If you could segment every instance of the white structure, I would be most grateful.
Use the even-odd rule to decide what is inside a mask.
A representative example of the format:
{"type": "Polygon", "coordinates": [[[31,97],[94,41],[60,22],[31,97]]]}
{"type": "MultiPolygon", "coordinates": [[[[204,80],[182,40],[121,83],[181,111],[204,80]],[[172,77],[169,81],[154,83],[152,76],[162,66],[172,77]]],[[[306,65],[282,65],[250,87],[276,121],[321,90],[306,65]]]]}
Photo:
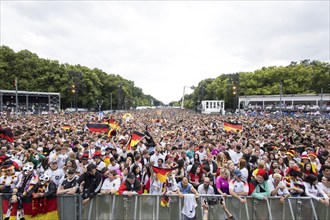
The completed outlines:
{"type": "Polygon", "coordinates": [[[205,100],[201,102],[202,108],[201,113],[204,114],[220,114],[224,115],[225,113],[225,105],[224,100],[205,100]]]}
{"type": "Polygon", "coordinates": [[[257,106],[260,110],[265,109],[271,105],[276,106],[280,106],[280,102],[281,103],[283,108],[291,106],[297,108],[300,106],[315,106],[328,105],[330,101],[330,94],[285,94],[283,95],[264,95],[244,96],[240,96],[239,98],[239,102],[238,104],[245,107],[250,106],[257,106]]]}

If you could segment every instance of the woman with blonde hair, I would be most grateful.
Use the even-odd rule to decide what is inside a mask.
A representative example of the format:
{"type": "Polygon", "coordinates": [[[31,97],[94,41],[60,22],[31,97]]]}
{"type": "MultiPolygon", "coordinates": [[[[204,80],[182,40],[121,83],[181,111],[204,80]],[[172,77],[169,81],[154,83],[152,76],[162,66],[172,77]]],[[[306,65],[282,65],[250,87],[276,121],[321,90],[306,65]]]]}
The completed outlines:
{"type": "Polygon", "coordinates": [[[221,171],[220,175],[216,180],[216,185],[217,191],[218,191],[220,195],[225,196],[229,195],[229,179],[230,173],[228,169],[227,168],[223,168],[221,171]]]}

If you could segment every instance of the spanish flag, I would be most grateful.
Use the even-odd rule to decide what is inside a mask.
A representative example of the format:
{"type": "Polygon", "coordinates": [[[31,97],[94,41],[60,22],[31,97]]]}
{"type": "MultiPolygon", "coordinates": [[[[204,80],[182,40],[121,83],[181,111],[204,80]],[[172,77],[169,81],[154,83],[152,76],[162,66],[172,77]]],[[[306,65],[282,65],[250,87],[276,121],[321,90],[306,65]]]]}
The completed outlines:
{"type": "Polygon", "coordinates": [[[225,122],[224,123],[224,129],[227,131],[236,131],[234,132],[242,131],[243,129],[243,125],[241,123],[225,122]]]}
{"type": "Polygon", "coordinates": [[[132,135],[131,133],[131,138],[128,144],[127,149],[128,150],[130,150],[132,146],[134,146],[146,135],[142,133],[137,131],[134,131],[132,135]]]}
{"type": "Polygon", "coordinates": [[[90,132],[108,133],[109,129],[109,125],[107,124],[101,124],[95,123],[97,124],[86,124],[87,127],[90,132]]]}
{"type": "Polygon", "coordinates": [[[161,182],[163,183],[166,182],[167,174],[172,171],[176,169],[177,168],[161,168],[153,166],[153,172],[155,172],[157,177],[160,181],[161,182]]]}

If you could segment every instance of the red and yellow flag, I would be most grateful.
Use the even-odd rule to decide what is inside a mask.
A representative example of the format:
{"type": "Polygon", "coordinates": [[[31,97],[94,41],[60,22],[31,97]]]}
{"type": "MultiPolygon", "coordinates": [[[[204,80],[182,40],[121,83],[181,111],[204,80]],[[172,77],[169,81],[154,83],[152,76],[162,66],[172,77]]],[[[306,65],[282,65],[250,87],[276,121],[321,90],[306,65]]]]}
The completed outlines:
{"type": "Polygon", "coordinates": [[[241,123],[225,122],[224,123],[224,129],[227,131],[236,131],[234,132],[242,131],[243,129],[243,125],[241,123]]]}
{"type": "Polygon", "coordinates": [[[168,173],[173,171],[176,168],[161,168],[153,166],[153,172],[155,172],[157,177],[159,180],[159,181],[163,183],[166,182],[167,175],[168,173]]]}
{"type": "Polygon", "coordinates": [[[117,120],[111,119],[110,118],[109,123],[110,128],[117,130],[119,130],[121,125],[121,120],[117,120]]]}
{"type": "MultiPolygon", "coordinates": [[[[30,219],[49,220],[55,220],[59,219],[57,208],[57,198],[50,198],[48,199],[44,198],[41,198],[37,199],[31,199],[31,201],[27,202],[23,202],[24,217],[26,220],[30,219]]],[[[7,211],[11,212],[9,213],[9,219],[16,219],[17,214],[18,210],[18,203],[13,204],[11,210],[8,210],[9,204],[9,200],[5,199],[2,202],[2,208],[3,218],[7,217],[6,216],[7,211]]]]}
{"type": "Polygon", "coordinates": [[[146,135],[142,133],[137,131],[135,131],[131,134],[131,138],[128,144],[127,149],[128,150],[130,150],[132,146],[138,145],[136,144],[146,135]]]}

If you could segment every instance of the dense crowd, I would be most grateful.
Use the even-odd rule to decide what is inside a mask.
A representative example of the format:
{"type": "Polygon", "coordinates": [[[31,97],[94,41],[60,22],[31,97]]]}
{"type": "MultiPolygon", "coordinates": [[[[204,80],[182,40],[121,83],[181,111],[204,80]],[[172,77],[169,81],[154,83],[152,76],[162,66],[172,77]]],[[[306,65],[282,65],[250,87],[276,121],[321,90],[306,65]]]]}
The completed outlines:
{"type": "Polygon", "coordinates": [[[186,194],[195,194],[196,198],[201,194],[219,194],[225,197],[230,194],[244,204],[246,201],[245,196],[250,195],[261,200],[266,200],[270,196],[279,196],[279,201],[283,203],[288,196],[307,196],[329,206],[330,186],[330,124],[328,118],[311,119],[288,117],[271,118],[267,117],[206,115],[197,114],[183,110],[155,110],[130,111],[130,117],[123,118],[123,113],[118,112],[108,117],[122,120],[116,135],[109,137],[107,133],[90,132],[86,126],[87,123],[101,123],[105,120],[92,113],[83,113],[18,116],[0,116],[1,129],[11,129],[14,134],[14,141],[10,142],[5,139],[1,139],[0,159],[1,163],[0,192],[9,194],[11,204],[18,203],[21,209],[23,201],[33,198],[51,197],[57,194],[81,194],[85,205],[97,194],[120,194],[129,195],[146,193],[153,194],[177,194],[181,199],[186,194]],[[223,125],[224,121],[242,123],[243,131],[226,131],[223,125]],[[154,167],[173,169],[167,176],[165,181],[161,181],[153,170],[154,167]],[[129,145],[132,131],[142,132],[146,135],[134,147],[129,145]]]}

